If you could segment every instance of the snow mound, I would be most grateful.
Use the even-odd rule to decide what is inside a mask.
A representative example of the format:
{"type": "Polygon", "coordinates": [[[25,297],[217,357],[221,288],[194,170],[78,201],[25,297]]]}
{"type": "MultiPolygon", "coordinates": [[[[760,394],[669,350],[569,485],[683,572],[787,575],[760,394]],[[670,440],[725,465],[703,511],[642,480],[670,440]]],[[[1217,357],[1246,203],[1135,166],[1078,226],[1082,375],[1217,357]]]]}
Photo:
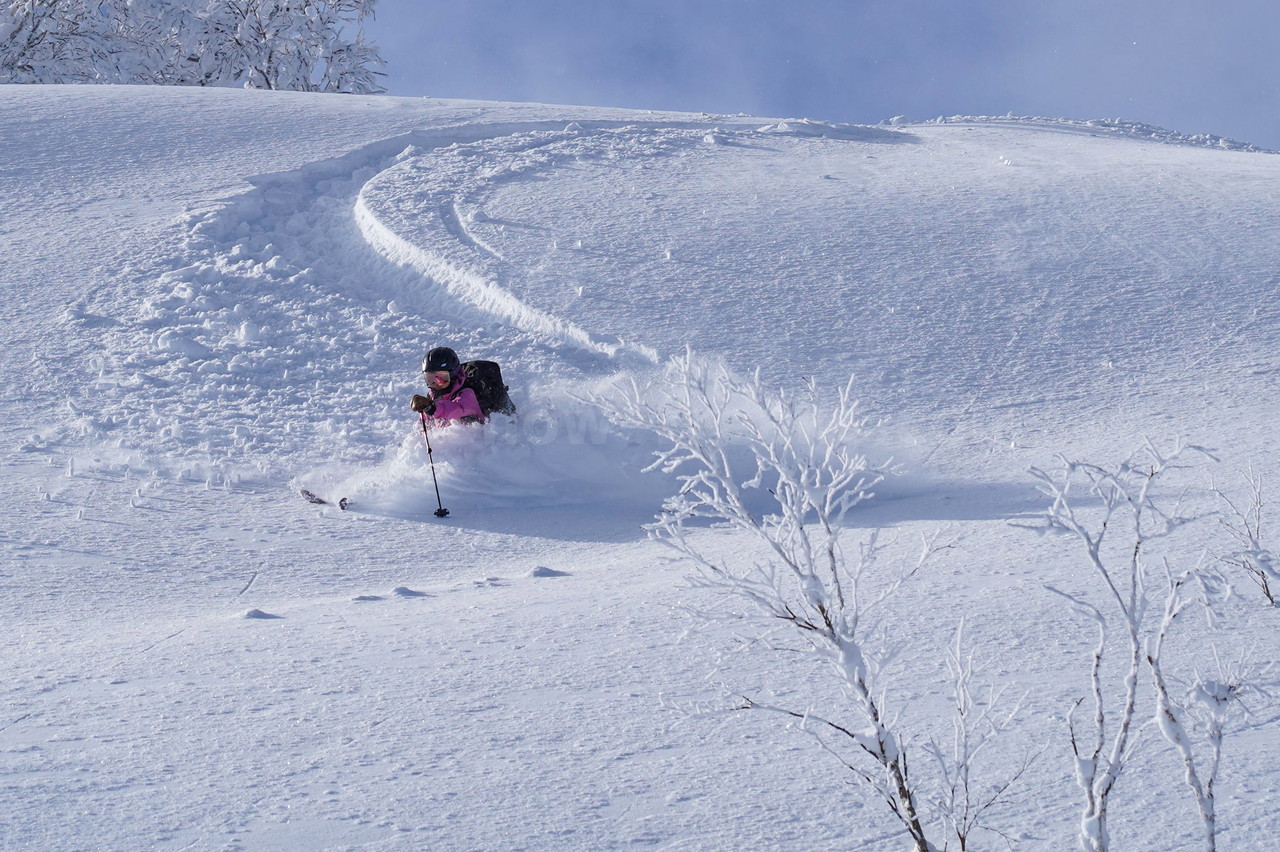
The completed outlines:
{"type": "Polygon", "coordinates": [[[283,616],[272,614],[256,608],[252,608],[242,614],[241,618],[249,620],[271,620],[282,619],[283,616]]]}
{"type": "MultiPolygon", "coordinates": [[[[1131,121],[1121,118],[1083,120],[1029,116],[1018,116],[1011,113],[1002,116],[970,116],[966,115],[940,116],[927,123],[940,125],[951,124],[1008,124],[1118,136],[1161,143],[1226,150],[1265,153],[1277,153],[1251,144],[1213,134],[1185,134],[1154,125],[1131,121]]],[[[916,124],[902,116],[896,116],[881,123],[895,128],[916,124]]]]}
{"type": "Polygon", "coordinates": [[[531,578],[555,578],[571,576],[571,572],[563,571],[544,566],[538,566],[528,573],[531,578]]]}
{"type": "Polygon", "coordinates": [[[800,137],[851,140],[865,140],[874,139],[883,134],[883,130],[863,125],[835,124],[804,118],[802,119],[790,119],[765,125],[757,128],[757,133],[769,135],[782,135],[800,137]]]}

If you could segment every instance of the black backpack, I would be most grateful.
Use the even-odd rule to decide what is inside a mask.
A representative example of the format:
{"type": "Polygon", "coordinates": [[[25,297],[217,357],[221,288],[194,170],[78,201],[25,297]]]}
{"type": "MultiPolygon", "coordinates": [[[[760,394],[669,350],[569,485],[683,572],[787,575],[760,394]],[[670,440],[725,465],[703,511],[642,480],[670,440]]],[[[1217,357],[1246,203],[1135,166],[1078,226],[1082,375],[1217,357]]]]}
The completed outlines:
{"type": "Polygon", "coordinates": [[[495,412],[514,416],[516,409],[508,394],[508,388],[503,381],[500,368],[496,362],[485,360],[475,360],[462,363],[461,367],[464,374],[464,381],[462,387],[473,389],[480,407],[486,418],[495,412]]]}

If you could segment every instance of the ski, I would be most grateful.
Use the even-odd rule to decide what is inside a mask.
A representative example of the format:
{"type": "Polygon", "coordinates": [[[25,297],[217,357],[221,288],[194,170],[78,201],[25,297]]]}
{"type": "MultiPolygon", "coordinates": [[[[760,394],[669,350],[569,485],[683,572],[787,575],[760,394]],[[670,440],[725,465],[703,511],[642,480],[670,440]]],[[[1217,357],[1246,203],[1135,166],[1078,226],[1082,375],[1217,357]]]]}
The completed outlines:
{"type": "MultiPolygon", "coordinates": [[[[332,501],[324,498],[306,489],[300,489],[301,496],[309,502],[318,505],[331,505],[332,501]]],[[[343,497],[337,501],[336,505],[342,510],[346,510],[350,504],[349,498],[343,497]]]]}

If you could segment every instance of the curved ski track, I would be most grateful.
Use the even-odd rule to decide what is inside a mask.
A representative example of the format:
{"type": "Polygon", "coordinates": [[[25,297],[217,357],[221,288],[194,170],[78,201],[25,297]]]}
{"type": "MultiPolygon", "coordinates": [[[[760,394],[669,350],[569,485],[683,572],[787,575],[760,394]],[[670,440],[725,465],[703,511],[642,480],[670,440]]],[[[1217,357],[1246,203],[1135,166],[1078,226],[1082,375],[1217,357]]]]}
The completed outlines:
{"type": "Polygon", "coordinates": [[[618,357],[629,363],[652,363],[656,356],[646,345],[603,338],[523,302],[503,287],[507,262],[473,235],[467,225],[485,194],[503,181],[560,163],[629,150],[657,154],[699,141],[711,123],[597,121],[576,123],[533,121],[522,123],[468,123],[414,131],[294,170],[249,179],[254,188],[209,213],[192,215],[181,264],[162,275],[131,318],[105,331],[106,351],[96,363],[99,402],[91,413],[73,409],[70,428],[99,448],[94,464],[107,471],[131,467],[217,486],[270,477],[272,469],[294,467],[306,457],[332,457],[334,438],[355,458],[374,459],[399,438],[404,420],[394,402],[412,392],[422,348],[440,341],[517,366],[555,361],[560,372],[611,370],[618,357]],[[409,169],[418,177],[412,197],[381,198],[374,192],[383,176],[409,169]],[[361,411],[349,424],[332,416],[343,411],[361,411]],[[406,223],[396,215],[413,220],[412,240],[402,235],[406,223]]]}

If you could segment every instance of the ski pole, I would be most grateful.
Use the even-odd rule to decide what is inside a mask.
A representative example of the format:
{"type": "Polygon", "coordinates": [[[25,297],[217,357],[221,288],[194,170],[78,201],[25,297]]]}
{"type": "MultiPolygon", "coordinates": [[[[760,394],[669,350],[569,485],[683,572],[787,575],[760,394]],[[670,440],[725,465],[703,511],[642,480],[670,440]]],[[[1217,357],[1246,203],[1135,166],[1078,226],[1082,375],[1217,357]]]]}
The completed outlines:
{"type": "Polygon", "coordinates": [[[442,504],[438,483],[436,475],[426,419],[426,412],[421,412],[421,424],[427,450],[429,462],[436,494],[438,507],[434,515],[441,518],[448,516],[449,512],[442,504]]]}

